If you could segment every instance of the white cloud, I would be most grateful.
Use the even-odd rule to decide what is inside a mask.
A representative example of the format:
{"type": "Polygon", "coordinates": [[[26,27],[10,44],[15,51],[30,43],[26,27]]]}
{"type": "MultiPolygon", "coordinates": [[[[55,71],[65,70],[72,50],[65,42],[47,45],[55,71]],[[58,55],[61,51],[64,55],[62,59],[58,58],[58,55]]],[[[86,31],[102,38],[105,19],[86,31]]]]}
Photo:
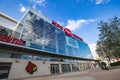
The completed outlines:
{"type": "Polygon", "coordinates": [[[110,0],[95,0],[95,4],[101,4],[110,2],[110,0]]]}
{"type": "Polygon", "coordinates": [[[103,0],[96,0],[95,4],[99,4],[103,3],[103,0]]]}
{"type": "Polygon", "coordinates": [[[101,4],[105,4],[111,1],[112,0],[76,0],[77,3],[83,2],[89,4],[97,4],[95,5],[101,4]]]}
{"type": "Polygon", "coordinates": [[[70,29],[71,30],[75,30],[82,27],[82,26],[90,23],[96,21],[93,19],[87,19],[89,20],[83,19],[79,19],[77,20],[68,20],[67,23],[66,28],[70,29]]]}
{"type": "Polygon", "coordinates": [[[99,57],[96,52],[96,43],[90,43],[92,44],[88,44],[92,53],[92,54],[94,58],[94,59],[98,59],[99,57]]]}
{"type": "Polygon", "coordinates": [[[38,5],[43,6],[45,5],[46,0],[31,0],[29,1],[33,2],[38,5]]]}
{"type": "Polygon", "coordinates": [[[36,37],[35,43],[43,45],[48,45],[50,41],[50,39],[46,38],[41,38],[37,39],[36,37]]]}
{"type": "Polygon", "coordinates": [[[42,13],[41,9],[40,11],[39,9],[38,12],[42,13]]]}
{"type": "Polygon", "coordinates": [[[25,12],[26,10],[26,8],[22,5],[24,4],[20,4],[20,8],[21,6],[20,11],[21,12],[25,12]]]}

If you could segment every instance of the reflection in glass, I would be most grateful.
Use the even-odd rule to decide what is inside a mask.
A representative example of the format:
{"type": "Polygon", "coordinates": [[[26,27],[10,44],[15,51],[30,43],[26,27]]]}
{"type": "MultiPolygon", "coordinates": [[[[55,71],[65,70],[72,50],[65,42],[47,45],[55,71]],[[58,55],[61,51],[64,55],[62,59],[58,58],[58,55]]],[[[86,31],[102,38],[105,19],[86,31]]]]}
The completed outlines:
{"type": "MultiPolygon", "coordinates": [[[[21,22],[18,25],[15,32],[14,32],[13,36],[16,36],[14,37],[19,38],[25,41],[26,41],[26,45],[25,46],[35,49],[45,51],[52,53],[58,54],[62,54],[70,56],[86,58],[93,58],[91,54],[90,50],[87,44],[86,43],[75,38],[70,36],[66,36],[64,32],[64,31],[61,30],[57,28],[50,23],[46,21],[36,14],[30,11],[23,17],[23,18],[21,22]]],[[[36,57],[36,59],[42,59],[37,57],[36,57]]]]}

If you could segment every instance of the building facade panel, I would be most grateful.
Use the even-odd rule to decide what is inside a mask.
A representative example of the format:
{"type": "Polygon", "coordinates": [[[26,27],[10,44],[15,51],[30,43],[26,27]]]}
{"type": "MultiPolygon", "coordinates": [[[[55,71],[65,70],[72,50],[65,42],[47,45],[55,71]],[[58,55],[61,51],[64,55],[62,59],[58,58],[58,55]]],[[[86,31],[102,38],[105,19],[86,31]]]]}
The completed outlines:
{"type": "MultiPolygon", "coordinates": [[[[47,20],[42,18],[36,11],[30,9],[23,18],[19,24],[18,22],[18,28],[17,26],[16,31],[19,30],[19,39],[21,39],[25,41],[26,42],[25,46],[32,48],[37,49],[44,51],[50,52],[51,53],[60,54],[64,55],[77,57],[88,58],[92,59],[93,58],[90,50],[88,46],[85,42],[80,40],[76,38],[66,34],[66,32],[63,32],[65,31],[59,29],[59,28],[52,24],[48,21],[47,20]],[[23,26],[20,31],[19,26],[22,23],[23,26]]],[[[15,35],[14,37],[16,37],[15,35]]]]}
{"type": "MultiPolygon", "coordinates": [[[[1,72],[0,76],[6,75],[4,74],[7,69],[6,76],[8,76],[3,78],[5,79],[15,79],[31,77],[47,75],[51,75],[55,74],[64,73],[68,72],[85,70],[92,69],[94,59],[93,58],[90,50],[89,47],[81,38],[74,34],[74,37],[72,33],[69,29],[64,29],[61,25],[57,24],[56,25],[55,21],[53,26],[52,22],[37,11],[35,9],[31,9],[31,7],[25,14],[19,22],[18,22],[8,17],[4,16],[5,17],[0,18],[0,66],[3,66],[2,64],[6,64],[4,66],[6,66],[11,68],[1,69],[2,74],[1,72]],[[6,22],[5,20],[7,26],[14,26],[14,29],[16,30],[11,30],[4,25],[5,23],[2,22],[2,18],[5,18],[6,22]],[[12,24],[16,24],[15,26],[12,24]],[[7,65],[10,64],[12,65],[7,65]]],[[[0,78],[1,79],[2,79],[1,77],[0,78]]]]}

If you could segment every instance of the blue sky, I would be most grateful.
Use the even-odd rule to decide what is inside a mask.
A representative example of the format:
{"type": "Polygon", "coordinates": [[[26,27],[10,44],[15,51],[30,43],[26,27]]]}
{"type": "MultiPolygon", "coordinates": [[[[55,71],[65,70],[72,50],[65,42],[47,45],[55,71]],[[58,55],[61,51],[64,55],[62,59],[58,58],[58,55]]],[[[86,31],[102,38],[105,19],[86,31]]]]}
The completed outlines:
{"type": "Polygon", "coordinates": [[[18,20],[20,20],[20,19],[23,15],[30,5],[32,6],[39,11],[44,15],[51,20],[54,20],[63,26],[68,28],[74,33],[83,38],[84,41],[89,44],[90,47],[93,53],[95,53],[95,46],[97,39],[98,41],[98,36],[99,32],[97,28],[97,23],[101,20],[108,20],[108,19],[113,17],[114,16],[118,16],[120,19],[120,0],[0,0],[0,12],[4,13],[18,20]]]}

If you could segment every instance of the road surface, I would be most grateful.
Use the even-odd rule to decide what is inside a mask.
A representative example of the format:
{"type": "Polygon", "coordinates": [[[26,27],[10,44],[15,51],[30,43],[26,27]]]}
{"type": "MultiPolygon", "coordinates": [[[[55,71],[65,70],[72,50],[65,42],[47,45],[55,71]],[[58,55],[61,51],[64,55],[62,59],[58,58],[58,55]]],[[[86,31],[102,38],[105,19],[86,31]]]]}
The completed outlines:
{"type": "Polygon", "coordinates": [[[108,70],[96,70],[92,71],[94,70],[90,71],[83,71],[75,72],[67,73],[56,75],[48,76],[36,77],[32,78],[20,79],[18,80],[120,80],[120,68],[116,69],[108,70]]]}

